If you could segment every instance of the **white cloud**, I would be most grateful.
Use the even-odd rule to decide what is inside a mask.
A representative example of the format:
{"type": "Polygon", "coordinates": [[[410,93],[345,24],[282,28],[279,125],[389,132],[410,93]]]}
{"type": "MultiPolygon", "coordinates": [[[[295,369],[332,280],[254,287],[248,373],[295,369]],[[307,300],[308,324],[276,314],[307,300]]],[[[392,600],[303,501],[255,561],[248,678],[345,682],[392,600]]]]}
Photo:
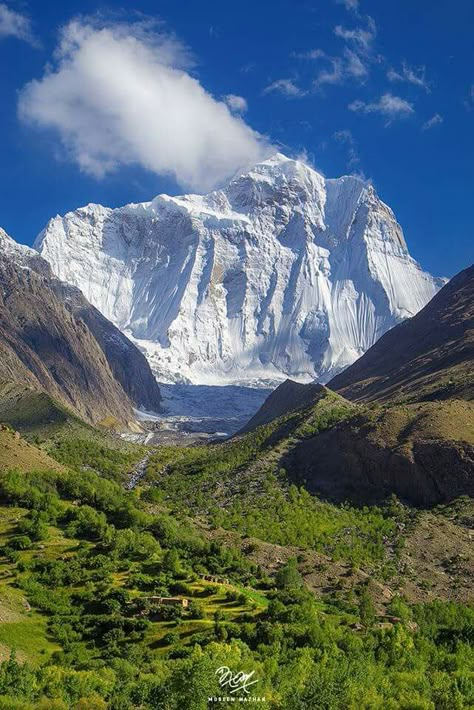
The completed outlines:
{"type": "Polygon", "coordinates": [[[315,87],[320,87],[323,85],[334,85],[341,84],[347,80],[355,78],[361,80],[366,78],[368,74],[368,70],[367,63],[361,59],[359,55],[351,50],[346,48],[343,53],[343,57],[325,57],[329,63],[329,67],[320,70],[313,83],[315,87]]]}
{"type": "Polygon", "coordinates": [[[236,113],[245,113],[248,109],[248,104],[245,98],[241,96],[233,94],[229,94],[224,97],[225,102],[232,111],[236,113]]]}
{"type": "Polygon", "coordinates": [[[46,69],[42,78],[28,83],[21,92],[19,100],[19,115],[26,122],[58,133],[67,154],[85,172],[100,177],[124,165],[137,164],[155,173],[172,175],[185,188],[208,190],[223,182],[236,172],[266,157],[271,151],[267,141],[240,118],[232,114],[225,102],[215,100],[189,72],[190,62],[189,52],[178,40],[147,22],[101,25],[90,19],[73,21],[63,30],[53,66],[46,69]]]}
{"type": "Polygon", "coordinates": [[[326,53],[321,49],[317,48],[304,52],[298,53],[294,53],[293,56],[300,59],[315,60],[326,57],[326,53]]]}
{"type": "Polygon", "coordinates": [[[396,118],[402,118],[414,113],[414,108],[412,104],[401,97],[395,96],[388,92],[380,97],[378,101],[368,103],[358,100],[351,103],[348,108],[352,111],[366,113],[377,113],[385,116],[392,120],[396,118]]]}
{"type": "Polygon", "coordinates": [[[348,29],[339,25],[334,28],[334,34],[357,47],[359,51],[367,52],[371,52],[372,43],[376,36],[376,26],[374,20],[369,16],[367,19],[367,28],[359,27],[352,29],[348,29]]]}
{"type": "Polygon", "coordinates": [[[33,46],[38,46],[38,42],[33,33],[30,19],[25,15],[23,15],[9,8],[4,3],[0,3],[0,38],[13,37],[25,41],[33,46]]]}
{"type": "Polygon", "coordinates": [[[423,131],[428,130],[437,125],[438,125],[442,124],[444,120],[442,116],[438,113],[436,113],[422,125],[422,129],[423,131]]]}
{"type": "Polygon", "coordinates": [[[360,157],[358,152],[357,145],[350,130],[345,129],[335,132],[333,135],[334,140],[342,145],[346,146],[348,154],[348,159],[347,166],[349,170],[353,171],[359,167],[360,163],[360,157]]]}
{"type": "Polygon", "coordinates": [[[363,62],[359,55],[352,51],[346,48],[344,55],[346,62],[345,70],[347,75],[361,79],[366,77],[368,74],[368,68],[365,62],[363,62]]]}
{"type": "Polygon", "coordinates": [[[340,84],[344,79],[344,68],[342,60],[336,57],[337,58],[330,58],[330,68],[321,70],[315,80],[313,85],[318,86],[326,84],[340,84]]]}
{"type": "Polygon", "coordinates": [[[298,98],[302,97],[306,95],[306,91],[297,86],[291,79],[280,79],[271,83],[271,84],[264,88],[263,94],[274,93],[279,93],[289,98],[298,98]]]}
{"type": "MultiPolygon", "coordinates": [[[[325,60],[328,65],[320,69],[313,82],[313,88],[317,90],[324,85],[337,85],[342,84],[349,80],[357,79],[361,81],[368,77],[370,65],[373,60],[372,44],[376,34],[376,28],[374,20],[367,16],[367,28],[359,27],[348,29],[339,25],[334,28],[334,33],[344,41],[345,45],[340,56],[331,56],[319,48],[300,53],[293,54],[296,58],[310,60],[325,60]]],[[[351,4],[353,9],[357,9],[357,3],[351,4]]]]}
{"type": "Polygon", "coordinates": [[[463,102],[466,109],[466,110],[470,111],[474,109],[474,83],[472,84],[471,84],[466,97],[463,102]]]}
{"type": "Polygon", "coordinates": [[[314,87],[319,87],[325,84],[341,84],[352,79],[365,80],[369,73],[369,67],[372,60],[372,44],[376,34],[376,27],[372,17],[367,17],[367,28],[360,27],[352,29],[348,29],[339,25],[334,28],[334,33],[346,43],[342,56],[336,57],[327,56],[322,50],[314,50],[305,56],[316,59],[325,58],[330,62],[330,67],[320,71],[314,82],[314,87]]]}
{"type": "Polygon", "coordinates": [[[387,73],[387,78],[393,82],[400,82],[409,83],[424,89],[428,94],[431,91],[430,86],[426,78],[426,69],[424,66],[420,67],[410,67],[403,61],[401,70],[397,71],[391,67],[387,73]]]}
{"type": "Polygon", "coordinates": [[[337,4],[341,4],[345,6],[345,8],[349,11],[357,11],[359,6],[359,0],[336,0],[337,4]]]}

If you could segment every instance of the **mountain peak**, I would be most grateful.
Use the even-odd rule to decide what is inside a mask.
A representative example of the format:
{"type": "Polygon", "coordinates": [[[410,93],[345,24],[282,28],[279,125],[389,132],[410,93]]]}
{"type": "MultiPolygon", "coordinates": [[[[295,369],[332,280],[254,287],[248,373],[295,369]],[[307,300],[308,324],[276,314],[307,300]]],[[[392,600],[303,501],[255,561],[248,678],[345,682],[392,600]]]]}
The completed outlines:
{"type": "Polygon", "coordinates": [[[79,209],[49,223],[35,245],[61,279],[78,287],[105,316],[136,341],[147,354],[157,377],[163,381],[188,381],[199,384],[277,382],[288,377],[301,381],[326,381],[357,359],[389,328],[421,309],[439,289],[439,282],[424,272],[408,253],[402,230],[391,210],[361,178],[347,176],[329,180],[303,162],[278,153],[209,195],[159,196],[151,202],[117,208],[79,209]]]}
{"type": "Polygon", "coordinates": [[[17,243],[4,229],[0,227],[0,257],[5,257],[14,261],[23,267],[28,267],[31,260],[40,261],[44,261],[44,267],[49,268],[46,262],[39,257],[37,251],[25,245],[17,243]]]}
{"type": "Polygon", "coordinates": [[[290,158],[282,153],[281,152],[277,152],[270,157],[263,161],[261,161],[260,165],[281,165],[285,163],[291,162],[295,162],[294,159],[290,158]]]}
{"type": "MultiPolygon", "coordinates": [[[[21,251],[20,245],[15,242],[1,226],[0,228],[0,254],[9,254],[14,252],[21,251]]],[[[25,246],[25,251],[27,248],[25,246]]]]}
{"type": "Polygon", "coordinates": [[[299,176],[301,177],[309,173],[317,175],[320,179],[324,179],[321,174],[304,161],[297,158],[291,158],[279,152],[269,158],[254,165],[251,169],[234,178],[234,180],[250,175],[264,175],[279,176],[284,175],[290,177],[299,176]]]}

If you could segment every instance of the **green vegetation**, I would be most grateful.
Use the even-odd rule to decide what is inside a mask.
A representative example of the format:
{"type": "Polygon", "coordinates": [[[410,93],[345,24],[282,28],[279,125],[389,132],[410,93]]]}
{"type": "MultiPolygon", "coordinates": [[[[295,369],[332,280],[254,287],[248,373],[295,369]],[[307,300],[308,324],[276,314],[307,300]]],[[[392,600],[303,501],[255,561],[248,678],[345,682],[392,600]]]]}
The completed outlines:
{"type": "Polygon", "coordinates": [[[130,472],[133,467],[145,454],[145,448],[129,444],[103,428],[96,429],[85,423],[46,393],[35,390],[27,386],[8,382],[0,382],[0,422],[21,434],[22,440],[21,445],[26,452],[25,442],[36,445],[29,448],[29,456],[19,456],[20,460],[15,461],[16,456],[12,455],[6,465],[15,466],[24,470],[33,470],[37,466],[44,469],[44,460],[51,466],[51,458],[63,465],[79,470],[86,468],[97,471],[101,474],[119,480],[122,474],[130,472]],[[45,452],[44,457],[37,449],[45,452]]]}
{"type": "Polygon", "coordinates": [[[214,526],[236,531],[245,536],[258,538],[272,543],[316,550],[330,554],[333,558],[357,563],[379,561],[384,557],[384,540],[395,537],[397,517],[392,510],[385,510],[375,507],[360,509],[348,506],[336,506],[319,500],[301,487],[291,484],[285,469],[279,467],[279,462],[294,442],[316,434],[354,415],[358,410],[337,395],[328,391],[316,404],[309,408],[283,417],[244,436],[219,445],[188,447],[163,447],[150,457],[145,481],[151,486],[144,492],[144,498],[151,502],[165,503],[192,515],[201,514],[214,526]]]}
{"type": "Polygon", "coordinates": [[[264,481],[262,495],[254,499],[236,499],[228,508],[212,510],[212,521],[214,525],[238,531],[246,536],[259,538],[276,544],[297,546],[304,549],[314,549],[328,554],[335,559],[358,563],[380,561],[384,555],[384,540],[395,538],[396,520],[388,511],[375,507],[359,509],[348,506],[337,506],[320,501],[305,490],[292,485],[287,492],[279,489],[277,479],[270,474],[264,481]]]}
{"type": "Polygon", "coordinates": [[[10,382],[0,382],[0,421],[9,423],[13,428],[30,437],[41,438],[51,436],[59,431],[70,422],[79,427],[89,428],[63,406],[59,404],[48,394],[31,388],[26,385],[22,385],[10,382]]]}
{"type": "Polygon", "coordinates": [[[302,422],[295,430],[294,436],[304,438],[314,436],[353,416],[358,410],[354,405],[328,390],[325,395],[318,401],[317,405],[305,411],[304,418],[302,422]]]}
{"type": "Polygon", "coordinates": [[[82,477],[76,474],[20,475],[13,472],[1,476],[0,491],[2,500],[0,576],[0,600],[13,609],[19,598],[26,598],[33,609],[12,612],[12,617],[0,625],[0,645],[15,648],[0,665],[0,708],[41,708],[122,710],[163,708],[205,710],[208,696],[221,694],[214,671],[222,665],[256,674],[259,694],[271,708],[388,708],[467,709],[473,704],[474,692],[472,647],[474,620],[473,608],[449,602],[410,605],[396,596],[386,609],[392,622],[379,622],[366,584],[356,585],[346,596],[330,595],[319,601],[305,587],[297,558],[290,558],[271,579],[231,546],[207,541],[189,519],[172,517],[164,509],[153,514],[116,484],[89,472],[82,477]],[[23,534],[40,518],[46,526],[36,542],[23,534]],[[187,608],[159,603],[161,596],[189,600],[187,608]],[[204,575],[223,579],[208,583],[204,575]]]}
{"type": "MultiPolygon", "coordinates": [[[[291,442],[331,427],[354,413],[335,396],[329,396],[313,408],[283,418],[248,435],[217,446],[163,447],[151,453],[146,477],[135,491],[125,491],[122,479],[146,451],[100,433],[84,434],[85,429],[63,428],[41,444],[62,466],[40,471],[10,468],[0,472],[0,710],[207,710],[209,697],[223,695],[215,671],[222,666],[251,674],[258,680],[251,693],[267,700],[258,705],[276,710],[399,710],[467,710],[474,706],[474,607],[469,604],[439,599],[404,598],[397,591],[405,577],[413,586],[413,572],[399,556],[420,518],[425,521],[416,545],[434,545],[438,532],[456,525],[463,531],[472,525],[472,503],[463,499],[422,516],[392,499],[383,507],[358,508],[321,501],[290,482],[280,462],[291,442]],[[387,580],[393,581],[393,593],[385,593],[387,580]]],[[[443,553],[445,568],[454,579],[462,562],[459,555],[443,553]]]]}
{"type": "Polygon", "coordinates": [[[110,439],[99,440],[89,437],[67,437],[54,442],[47,447],[49,455],[60,463],[77,470],[91,469],[99,472],[106,477],[115,478],[120,478],[120,474],[129,473],[133,467],[144,455],[146,450],[142,447],[135,446],[131,447],[126,444],[111,446],[110,439]]]}

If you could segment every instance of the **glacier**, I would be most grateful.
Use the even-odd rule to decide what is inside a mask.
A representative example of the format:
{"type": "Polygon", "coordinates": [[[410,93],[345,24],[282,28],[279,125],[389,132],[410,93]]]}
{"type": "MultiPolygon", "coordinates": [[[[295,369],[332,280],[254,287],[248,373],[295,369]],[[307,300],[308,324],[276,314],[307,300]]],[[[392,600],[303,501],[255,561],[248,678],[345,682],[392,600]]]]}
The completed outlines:
{"type": "Polygon", "coordinates": [[[159,382],[204,385],[271,386],[289,377],[302,382],[317,380],[325,382],[356,360],[388,329],[417,313],[445,282],[425,272],[409,254],[402,230],[390,208],[380,200],[373,186],[352,175],[329,180],[302,161],[278,154],[208,195],[158,196],[150,202],[114,208],[91,204],[50,220],[35,242],[35,247],[60,279],[80,288],[85,297],[144,351],[159,382]]]}

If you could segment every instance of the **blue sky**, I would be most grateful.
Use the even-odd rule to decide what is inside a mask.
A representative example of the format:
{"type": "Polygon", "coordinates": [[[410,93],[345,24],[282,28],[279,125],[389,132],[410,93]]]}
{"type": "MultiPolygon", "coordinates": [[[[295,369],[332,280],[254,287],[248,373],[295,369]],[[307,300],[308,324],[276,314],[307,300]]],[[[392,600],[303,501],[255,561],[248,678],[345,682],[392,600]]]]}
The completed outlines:
{"type": "Polygon", "coordinates": [[[450,276],[473,262],[474,63],[473,50],[474,5],[471,0],[312,0],[241,0],[237,3],[137,0],[132,8],[125,3],[39,1],[0,3],[0,224],[19,241],[31,243],[50,217],[93,201],[112,206],[151,199],[158,192],[204,191],[224,181],[235,169],[270,152],[275,145],[288,155],[302,154],[329,178],[350,172],[369,178],[402,223],[411,253],[431,272],[450,276]]]}

